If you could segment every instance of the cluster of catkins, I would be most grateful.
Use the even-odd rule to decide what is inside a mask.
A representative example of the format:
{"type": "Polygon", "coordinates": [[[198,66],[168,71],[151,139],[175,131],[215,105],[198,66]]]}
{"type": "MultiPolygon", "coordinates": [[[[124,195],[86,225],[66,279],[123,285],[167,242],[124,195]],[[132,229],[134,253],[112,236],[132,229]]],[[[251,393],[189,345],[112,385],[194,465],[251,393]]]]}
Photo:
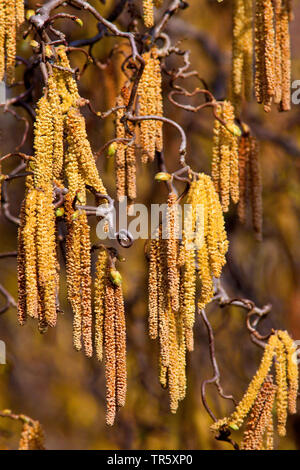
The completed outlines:
{"type": "Polygon", "coordinates": [[[229,208],[230,197],[235,204],[239,201],[239,168],[238,145],[238,137],[240,134],[240,130],[234,123],[235,118],[233,106],[230,101],[224,101],[217,111],[220,120],[216,119],[214,125],[214,129],[212,163],[212,177],[216,191],[220,196],[223,211],[227,212],[229,208]]]}
{"type": "MultiPolygon", "coordinates": [[[[111,145],[109,150],[115,155],[115,164],[117,195],[117,200],[122,201],[126,195],[130,206],[136,198],[136,163],[135,150],[137,145],[135,141],[134,127],[132,123],[126,121],[126,126],[123,121],[124,113],[129,101],[130,93],[130,88],[128,84],[125,84],[116,100],[116,141],[111,145]]],[[[145,65],[138,87],[137,98],[138,115],[142,117],[150,116],[162,117],[163,113],[161,79],[161,69],[158,57],[157,47],[153,47],[150,51],[143,54],[145,65]]],[[[142,119],[139,126],[140,140],[143,164],[154,160],[156,151],[162,151],[163,143],[162,122],[157,119],[142,119]]]]}
{"type": "MultiPolygon", "coordinates": [[[[66,261],[68,296],[73,312],[73,337],[74,347],[78,350],[84,349],[86,356],[91,357],[93,353],[93,325],[90,230],[85,211],[79,208],[86,203],[86,187],[91,188],[96,194],[103,195],[107,194],[99,174],[86,132],[85,121],[79,110],[81,102],[76,83],[72,75],[65,48],[60,46],[53,50],[53,56],[59,68],[52,68],[43,95],[38,104],[34,136],[35,155],[29,163],[29,169],[32,173],[26,180],[26,195],[21,210],[19,234],[18,267],[19,294],[18,315],[20,323],[24,324],[28,316],[38,319],[40,332],[45,332],[47,328],[55,326],[57,318],[59,277],[56,247],[57,220],[65,220],[67,230],[66,239],[66,261]],[[57,193],[65,192],[66,187],[68,192],[64,196],[64,206],[56,207],[57,193]]],[[[125,321],[122,325],[125,334],[125,321]]]]}
{"type": "Polygon", "coordinates": [[[23,428],[22,431],[19,443],[19,450],[25,451],[26,450],[45,450],[45,445],[44,443],[45,439],[43,430],[41,425],[39,421],[28,420],[24,420],[23,428]]]}
{"type": "Polygon", "coordinates": [[[255,137],[251,136],[250,132],[247,126],[243,125],[244,129],[239,145],[239,193],[238,214],[240,222],[244,224],[246,222],[247,206],[251,205],[252,213],[252,223],[254,232],[258,240],[262,240],[262,185],[259,161],[259,152],[258,143],[255,137]]]}
{"type": "Polygon", "coordinates": [[[124,304],[122,288],[122,280],[119,272],[115,269],[114,258],[106,249],[102,248],[99,254],[96,268],[95,291],[95,346],[97,357],[101,362],[103,359],[103,351],[105,355],[106,396],[107,406],[106,422],[110,425],[114,423],[117,407],[121,407],[125,405],[126,393],[126,379],[127,375],[126,366],[126,334],[124,304]]]}
{"type": "Polygon", "coordinates": [[[16,45],[17,37],[24,22],[24,0],[2,0],[0,7],[0,81],[6,80],[6,84],[12,84],[14,80],[15,74],[16,50],[16,45]]]}
{"type": "Polygon", "coordinates": [[[244,396],[237,406],[235,410],[229,417],[221,419],[212,425],[212,431],[218,431],[227,427],[236,430],[240,428],[246,417],[250,414],[244,435],[242,444],[242,448],[251,450],[272,449],[274,431],[272,415],[273,405],[276,401],[277,429],[279,436],[285,436],[286,432],[286,424],[288,412],[291,414],[296,414],[296,403],[298,391],[298,368],[296,354],[296,346],[286,331],[279,330],[270,336],[269,340],[266,346],[260,366],[252,380],[244,396]],[[275,387],[270,371],[274,361],[276,387],[275,387]],[[264,442],[264,436],[266,436],[266,445],[264,442]]]}
{"type": "Polygon", "coordinates": [[[291,8],[291,0],[254,0],[254,9],[252,0],[234,0],[233,27],[232,77],[232,99],[238,113],[243,97],[250,100],[251,96],[252,71],[253,27],[254,25],[255,73],[254,85],[256,98],[259,103],[263,103],[265,111],[270,112],[272,101],[279,105],[280,111],[286,111],[290,109],[290,92],[291,70],[289,24],[292,17],[291,8]]]}
{"type": "Polygon", "coordinates": [[[225,254],[228,247],[222,210],[218,197],[210,177],[202,173],[191,184],[186,201],[188,211],[185,215],[183,236],[181,245],[179,239],[179,208],[176,202],[176,194],[170,193],[168,200],[168,208],[166,216],[166,227],[160,227],[155,238],[151,239],[149,256],[150,260],[149,271],[149,333],[151,338],[159,338],[160,348],[160,381],[164,387],[168,386],[170,395],[170,407],[172,412],[177,411],[178,401],[183,399],[185,395],[186,383],[185,366],[186,362],[186,350],[193,351],[193,328],[195,319],[196,301],[196,290],[197,276],[200,286],[198,308],[203,309],[213,296],[213,277],[219,278],[225,262],[225,254]]]}

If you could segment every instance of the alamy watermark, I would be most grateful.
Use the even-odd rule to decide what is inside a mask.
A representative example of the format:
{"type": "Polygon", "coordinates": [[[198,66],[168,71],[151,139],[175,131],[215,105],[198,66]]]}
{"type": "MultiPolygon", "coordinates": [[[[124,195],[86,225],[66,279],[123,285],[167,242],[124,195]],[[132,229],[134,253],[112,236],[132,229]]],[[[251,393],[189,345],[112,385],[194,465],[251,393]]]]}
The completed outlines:
{"type": "Polygon", "coordinates": [[[96,213],[97,216],[102,218],[97,225],[96,230],[97,235],[100,240],[111,239],[117,239],[128,236],[131,240],[144,239],[154,239],[158,238],[158,227],[161,226],[161,239],[168,239],[170,235],[170,225],[169,221],[172,212],[176,218],[176,223],[175,238],[181,240],[184,232],[189,234],[188,238],[190,242],[186,249],[199,249],[203,245],[204,239],[204,204],[199,204],[195,205],[187,204],[181,205],[175,204],[170,208],[167,203],[161,204],[151,204],[150,208],[143,204],[139,203],[128,206],[126,197],[115,207],[113,199],[109,203],[98,206],[96,213]]]}

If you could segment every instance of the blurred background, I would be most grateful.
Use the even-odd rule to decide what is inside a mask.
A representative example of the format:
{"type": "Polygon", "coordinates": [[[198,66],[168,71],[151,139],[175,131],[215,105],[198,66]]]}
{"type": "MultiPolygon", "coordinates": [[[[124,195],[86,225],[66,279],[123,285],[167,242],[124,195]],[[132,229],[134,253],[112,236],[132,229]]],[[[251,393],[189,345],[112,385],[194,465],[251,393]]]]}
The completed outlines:
{"type": "MultiPolygon", "coordinates": [[[[128,390],[126,406],[119,412],[116,423],[111,429],[105,425],[105,385],[103,365],[74,351],[72,345],[72,317],[66,298],[65,270],[62,263],[60,301],[64,313],[59,318],[57,327],[43,336],[38,333],[36,322],[30,321],[22,328],[17,323],[16,309],[11,308],[0,316],[0,339],[6,342],[8,364],[0,366],[0,409],[8,408],[41,421],[46,434],[46,448],[51,449],[230,449],[229,445],[215,440],[209,430],[211,420],[201,402],[200,389],[202,380],[212,376],[206,330],[200,318],[195,319],[195,352],[189,353],[187,368],[188,386],[186,398],[180,405],[176,416],[169,412],[168,393],[160,387],[158,379],[158,345],[147,336],[147,262],[144,255],[144,240],[137,240],[131,250],[120,249],[126,260],[120,267],[123,276],[126,305],[128,361],[128,390]]],[[[242,116],[260,142],[260,159],[263,179],[264,237],[261,243],[255,241],[250,222],[245,227],[238,224],[236,206],[225,216],[230,244],[228,263],[223,272],[222,281],[230,296],[249,298],[259,306],[272,302],[272,311],[262,324],[260,330],[264,334],[272,328],[288,329],[293,338],[300,341],[300,288],[299,283],[300,259],[299,228],[300,192],[300,105],[294,105],[289,113],[279,113],[275,107],[268,115],[252,100],[242,116]]],[[[192,68],[197,70],[217,99],[224,99],[227,95],[231,61],[232,0],[190,0],[189,7],[170,20],[167,30],[173,43],[180,41],[181,49],[190,49],[192,68]]],[[[245,312],[237,307],[219,308],[212,303],[206,310],[216,335],[216,354],[221,373],[221,382],[225,392],[240,400],[259,363],[263,352],[251,342],[245,324],[245,312]]],[[[121,40],[105,37],[93,47],[93,55],[101,62],[87,67],[80,81],[80,95],[91,100],[95,109],[103,111],[113,106],[120,81],[120,55],[109,57],[111,49],[121,40]]],[[[168,100],[169,77],[163,74],[165,116],[173,118],[183,126],[188,136],[188,162],[195,170],[210,173],[213,117],[209,108],[195,115],[174,107],[168,100]]],[[[138,166],[138,203],[165,202],[167,194],[165,187],[154,181],[153,176],[158,171],[155,162],[147,167],[138,166]]],[[[1,156],[11,152],[22,137],[25,123],[0,109],[0,142],[1,156]]],[[[113,118],[99,120],[85,108],[88,134],[95,152],[114,136],[113,118]]],[[[83,21],[82,28],[70,21],[57,21],[56,27],[66,32],[69,41],[95,36],[98,23],[88,14],[75,11],[83,21]]],[[[299,30],[300,2],[294,1],[295,20],[291,25],[292,59],[292,80],[300,80],[300,34],[299,30]]],[[[0,283],[17,299],[16,258],[0,259],[0,283]]],[[[0,219],[1,252],[15,251],[17,247],[17,227],[1,214],[0,219]]],[[[16,448],[20,431],[20,424],[0,418],[0,448],[16,448]]],[[[178,166],[178,134],[168,127],[164,128],[166,162],[169,170],[174,171],[178,166]]],[[[279,449],[300,449],[300,415],[289,417],[287,437],[278,442],[279,449]]],[[[98,160],[102,178],[110,194],[115,196],[113,159],[103,154],[98,160]]],[[[17,217],[24,192],[24,179],[17,179],[8,184],[12,212],[17,217]]],[[[208,390],[208,402],[219,418],[233,411],[231,402],[221,400],[212,385],[208,390]]],[[[105,5],[98,0],[90,1],[105,17],[111,10],[115,0],[107,0],[105,5]]],[[[71,65],[81,67],[86,59],[83,53],[71,52],[71,65]]],[[[18,55],[28,57],[33,53],[28,41],[20,41],[18,55]]],[[[38,100],[43,86],[41,76],[35,71],[34,99],[38,100]]],[[[4,162],[2,170],[5,175],[18,165],[19,159],[12,158],[4,162]]],[[[32,155],[32,129],[21,151],[32,155]]],[[[119,27],[127,28],[129,17],[125,11],[118,20],[119,27]]],[[[183,64],[177,56],[167,60],[168,67],[175,68],[183,64]]],[[[97,241],[95,229],[97,221],[92,216],[91,221],[93,241],[97,241]]],[[[22,92],[22,85],[8,91],[8,97],[22,92]]],[[[164,0],[162,9],[156,11],[158,19],[169,2],[164,0]]],[[[18,80],[22,79],[25,66],[19,65],[18,80]]],[[[131,2],[141,12],[141,0],[131,2]]],[[[17,108],[19,115],[29,117],[23,109],[17,108]]],[[[30,1],[27,8],[35,8],[37,2],[30,1]]],[[[142,22],[138,20],[139,28],[143,31],[142,22]]],[[[189,103],[197,104],[197,98],[189,103]]]]}

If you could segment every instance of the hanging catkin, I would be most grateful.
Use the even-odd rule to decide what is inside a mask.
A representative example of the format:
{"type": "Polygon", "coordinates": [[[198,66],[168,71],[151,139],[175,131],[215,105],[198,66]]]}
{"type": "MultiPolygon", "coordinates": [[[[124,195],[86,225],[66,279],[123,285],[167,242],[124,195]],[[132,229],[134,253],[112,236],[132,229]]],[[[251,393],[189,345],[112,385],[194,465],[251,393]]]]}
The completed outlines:
{"type": "Polygon", "coordinates": [[[0,81],[3,81],[4,77],[8,85],[11,85],[14,81],[15,75],[16,47],[17,37],[24,20],[24,0],[2,0],[0,7],[0,81]]]}
{"type": "Polygon", "coordinates": [[[279,105],[279,110],[286,111],[290,109],[290,92],[291,72],[290,49],[289,22],[291,19],[291,8],[289,0],[256,0],[255,5],[255,92],[258,103],[263,103],[265,111],[270,111],[272,100],[279,105]]]}
{"type": "Polygon", "coordinates": [[[247,218],[247,212],[248,206],[251,206],[252,216],[252,226],[257,240],[262,240],[262,224],[263,220],[262,197],[262,188],[261,173],[259,159],[259,148],[258,143],[255,137],[251,136],[249,128],[246,127],[239,144],[239,182],[240,194],[238,208],[238,215],[241,223],[245,223],[247,218]]]}
{"type": "Polygon", "coordinates": [[[252,35],[252,0],[234,0],[233,19],[233,35],[232,58],[232,102],[235,107],[236,112],[239,113],[240,108],[243,97],[249,100],[251,99],[252,81],[252,50],[253,46],[252,35]]]}
{"type": "MultiPolygon", "coordinates": [[[[139,112],[140,116],[152,115],[161,117],[163,113],[161,82],[161,73],[160,64],[157,53],[157,48],[153,47],[150,52],[143,53],[143,58],[145,62],[145,67],[138,87],[139,105],[139,112]]],[[[142,151],[143,151],[142,160],[145,164],[148,160],[152,161],[155,156],[155,150],[160,151],[162,150],[163,139],[162,134],[162,122],[154,119],[141,120],[140,127],[142,151]]]]}
{"type": "Polygon", "coordinates": [[[234,113],[232,105],[229,101],[224,101],[223,105],[219,108],[218,113],[219,117],[224,121],[226,127],[216,119],[214,126],[214,135],[212,157],[212,176],[215,188],[220,196],[223,211],[227,212],[229,208],[230,197],[235,204],[239,201],[239,186],[238,163],[238,141],[239,129],[234,123],[234,113]]]}
{"type": "MultiPolygon", "coordinates": [[[[260,391],[266,379],[270,382],[268,376],[274,360],[275,365],[276,393],[275,401],[276,401],[277,424],[278,434],[283,437],[286,432],[286,423],[288,411],[295,414],[295,399],[298,389],[298,372],[295,360],[295,353],[296,349],[292,340],[286,332],[279,330],[270,336],[269,340],[266,346],[260,366],[252,380],[244,396],[237,406],[234,412],[227,418],[221,419],[212,425],[212,430],[219,431],[221,427],[228,426],[236,431],[240,427],[251,409],[255,410],[255,405],[260,399],[260,391]]],[[[267,448],[272,445],[273,426],[272,421],[266,419],[264,429],[267,433],[267,448]]],[[[272,405],[265,404],[265,408],[272,405]]]]}
{"type": "Polygon", "coordinates": [[[43,430],[39,421],[24,421],[23,427],[19,443],[19,450],[25,451],[26,450],[44,450],[45,448],[44,443],[45,439],[43,430]]]}
{"type": "MultiPolygon", "coordinates": [[[[275,397],[276,387],[273,383],[272,376],[268,375],[266,378],[260,390],[253,407],[247,423],[246,429],[243,436],[243,440],[241,446],[242,450],[262,450],[264,446],[264,436],[270,433],[269,426],[272,421],[272,410],[275,397]]],[[[270,441],[270,436],[267,437],[270,441]]],[[[272,434],[273,432],[273,425],[272,427],[272,434]]]]}
{"type": "Polygon", "coordinates": [[[96,269],[94,310],[95,312],[95,346],[98,359],[102,361],[104,352],[105,364],[106,388],[106,401],[107,405],[106,420],[107,424],[111,425],[114,423],[117,408],[125,405],[127,381],[126,360],[126,326],[121,276],[114,266],[114,261],[105,249],[102,247],[99,253],[96,269]]]}
{"type": "Polygon", "coordinates": [[[147,28],[152,27],[154,24],[154,7],[153,0],[143,0],[143,13],[144,23],[147,28]]]}
{"type": "Polygon", "coordinates": [[[185,217],[183,238],[181,248],[179,244],[179,209],[176,194],[169,194],[165,218],[150,242],[149,257],[149,334],[152,339],[158,338],[160,346],[160,381],[163,387],[169,386],[171,412],[177,412],[178,402],[184,398],[186,387],[186,350],[193,351],[193,329],[196,306],[196,286],[197,270],[201,286],[200,295],[198,301],[198,308],[203,308],[211,299],[213,295],[213,276],[220,277],[222,267],[225,263],[225,255],[228,245],[224,228],[224,221],[221,206],[210,177],[200,173],[197,180],[192,183],[187,196],[186,205],[189,209],[185,217]]]}
{"type": "MultiPolygon", "coordinates": [[[[135,146],[133,142],[130,143],[132,136],[129,132],[126,132],[125,127],[121,120],[124,114],[124,107],[127,106],[129,98],[129,89],[126,85],[121,89],[121,94],[117,97],[116,106],[122,106],[123,108],[118,109],[116,115],[116,139],[127,139],[129,143],[123,142],[119,142],[116,144],[115,159],[115,169],[116,177],[117,197],[118,201],[122,201],[126,195],[127,196],[130,204],[136,199],[136,167],[135,146]]],[[[128,126],[130,131],[133,131],[133,126],[129,122],[128,126]]]]}

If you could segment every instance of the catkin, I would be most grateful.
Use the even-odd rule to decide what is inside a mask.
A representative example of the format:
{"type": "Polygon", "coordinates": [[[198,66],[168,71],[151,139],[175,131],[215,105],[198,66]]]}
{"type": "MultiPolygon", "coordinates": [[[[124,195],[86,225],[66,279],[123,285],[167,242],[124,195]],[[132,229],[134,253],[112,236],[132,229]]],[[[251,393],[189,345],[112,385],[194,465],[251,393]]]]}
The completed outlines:
{"type": "Polygon", "coordinates": [[[226,127],[223,125],[216,119],[214,126],[214,135],[212,157],[212,176],[215,188],[220,195],[223,211],[227,212],[229,208],[230,197],[234,203],[237,203],[239,199],[239,186],[238,163],[238,140],[237,135],[239,131],[237,127],[234,123],[234,113],[232,105],[229,101],[224,101],[222,108],[219,108],[218,112],[219,116],[224,122],[226,127]]]}
{"type": "Polygon", "coordinates": [[[16,49],[16,43],[24,21],[24,0],[2,0],[0,7],[0,81],[6,80],[7,85],[13,84],[15,77],[16,49]]]}
{"type": "MultiPolygon", "coordinates": [[[[118,201],[122,201],[126,195],[127,196],[130,204],[136,199],[136,166],[135,147],[134,143],[117,142],[116,146],[115,157],[115,169],[116,179],[117,197],[118,201]]],[[[130,132],[126,132],[125,127],[121,120],[125,110],[122,108],[117,110],[116,115],[116,139],[126,139],[131,140],[132,136],[130,132]]],[[[129,96],[129,89],[125,85],[122,89],[121,94],[117,97],[116,106],[124,106],[128,104],[129,96]]],[[[128,126],[130,131],[133,131],[133,125],[129,123],[128,126]]]]}
{"type": "Polygon", "coordinates": [[[224,427],[228,426],[235,430],[239,429],[248,414],[252,409],[242,444],[242,448],[247,449],[273,449],[273,436],[274,432],[273,425],[272,410],[274,399],[276,403],[277,423],[277,427],[279,436],[284,436],[286,432],[286,423],[288,412],[292,413],[296,413],[296,402],[298,387],[298,367],[295,358],[296,347],[287,332],[278,330],[271,335],[265,349],[260,366],[252,380],[244,396],[231,416],[219,420],[211,426],[213,431],[217,431],[224,427]],[[276,388],[273,384],[273,379],[270,371],[274,360],[275,372],[276,388]],[[263,444],[263,436],[265,436],[265,444],[263,444]]]}
{"type": "Polygon", "coordinates": [[[290,93],[291,71],[290,48],[289,22],[292,18],[290,3],[286,0],[256,0],[255,5],[255,92],[257,101],[264,104],[264,108],[266,112],[270,111],[272,102],[278,103],[280,111],[286,111],[290,109],[290,93]]]}
{"type": "Polygon", "coordinates": [[[120,274],[115,269],[113,265],[112,260],[107,251],[102,247],[99,253],[96,270],[94,301],[95,323],[95,345],[97,357],[101,362],[105,356],[106,396],[107,409],[106,414],[106,422],[110,425],[114,424],[117,407],[125,406],[127,382],[126,357],[126,325],[123,294],[120,274]]]}
{"type": "Polygon", "coordinates": [[[26,450],[45,450],[45,446],[44,443],[45,439],[43,430],[39,421],[33,421],[29,422],[25,421],[23,427],[19,443],[19,450],[25,451],[26,450]]]}
{"type": "MultiPolygon", "coordinates": [[[[157,48],[153,47],[151,51],[143,54],[143,58],[145,62],[145,67],[138,86],[139,106],[139,112],[140,116],[153,115],[160,117],[163,115],[162,92],[161,87],[161,72],[159,59],[157,53],[157,48]]],[[[142,160],[145,164],[148,160],[153,161],[155,154],[155,150],[160,151],[162,150],[163,141],[162,132],[162,122],[155,119],[147,119],[141,121],[140,125],[142,152],[143,150],[142,160]]]]}
{"type": "MultiPolygon", "coordinates": [[[[272,376],[268,375],[266,378],[260,390],[253,407],[247,423],[246,429],[244,433],[241,449],[246,450],[262,450],[264,443],[264,435],[271,432],[270,425],[270,421],[272,421],[272,410],[275,397],[276,387],[273,383],[272,376]]],[[[267,439],[270,440],[270,434],[267,439]]],[[[271,447],[269,443],[267,447],[271,447]]],[[[273,425],[272,427],[272,434],[273,432],[273,425]]]]}
{"type": "Polygon", "coordinates": [[[154,24],[154,7],[153,0],[143,0],[143,14],[144,22],[145,26],[149,28],[153,26],[154,24]]]}
{"type": "Polygon", "coordinates": [[[261,173],[259,159],[259,147],[256,138],[250,135],[248,130],[241,138],[239,146],[239,182],[240,194],[238,208],[238,214],[240,222],[244,224],[246,222],[248,205],[251,207],[252,215],[252,226],[257,240],[262,240],[263,207],[262,206],[262,188],[261,173]]]}
{"type": "Polygon", "coordinates": [[[165,220],[167,224],[166,231],[163,224],[159,227],[150,242],[149,259],[149,336],[154,339],[158,337],[160,346],[160,355],[159,360],[161,385],[169,389],[171,411],[176,413],[178,402],[184,398],[186,387],[186,351],[192,351],[194,346],[193,335],[193,327],[195,319],[196,301],[196,282],[198,276],[201,284],[198,302],[198,309],[204,308],[209,303],[213,296],[213,277],[219,277],[225,261],[225,255],[228,245],[224,224],[222,209],[210,177],[204,174],[199,174],[196,180],[191,183],[186,202],[187,211],[184,218],[184,229],[181,247],[178,240],[179,209],[176,202],[177,198],[174,193],[169,194],[165,220]]]}
{"type": "Polygon", "coordinates": [[[234,0],[233,19],[233,34],[232,57],[232,101],[238,114],[242,100],[244,95],[249,101],[251,97],[252,77],[252,0],[234,0]]]}

